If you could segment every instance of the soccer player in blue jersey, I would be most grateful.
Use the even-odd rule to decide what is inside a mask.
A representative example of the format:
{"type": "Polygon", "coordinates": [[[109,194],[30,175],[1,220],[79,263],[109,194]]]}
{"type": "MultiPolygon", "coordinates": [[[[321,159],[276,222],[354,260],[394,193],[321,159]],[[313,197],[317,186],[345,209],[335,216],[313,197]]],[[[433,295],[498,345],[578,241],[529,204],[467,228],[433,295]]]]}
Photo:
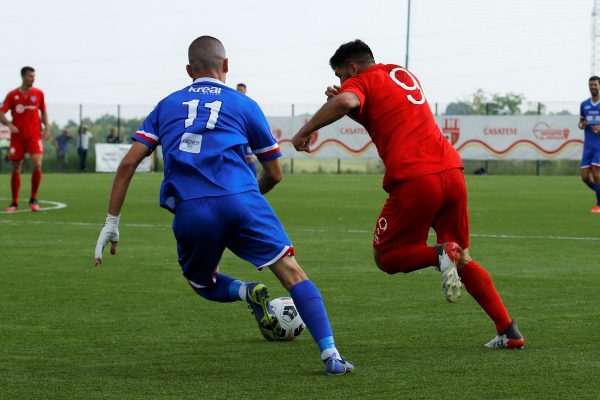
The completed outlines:
{"type": "Polygon", "coordinates": [[[600,213],[600,77],[596,76],[592,76],[589,80],[589,89],[591,97],[581,103],[580,110],[580,115],[579,128],[585,130],[584,145],[581,163],[581,178],[586,185],[595,192],[596,198],[596,205],[590,211],[594,213],[600,213]]]}
{"type": "Polygon", "coordinates": [[[229,64],[224,47],[217,38],[202,35],[189,46],[187,71],[193,83],[161,100],[132,138],[134,143],[119,165],[112,187],[106,220],[97,242],[94,265],[102,264],[102,249],[111,242],[111,254],[115,254],[119,238],[118,228],[121,210],[129,184],[139,163],[160,144],[163,148],[164,176],[160,193],[160,205],[174,214],[173,229],[176,240],[180,266],[184,276],[199,295],[211,301],[221,302],[248,301],[263,333],[273,341],[281,328],[270,307],[267,288],[261,283],[246,283],[216,271],[225,247],[254,265],[257,269],[270,268],[290,294],[302,318],[320,349],[326,374],[344,374],[353,370],[353,365],[341,357],[337,349],[320,292],[308,278],[296,261],[293,247],[276,215],[262,195],[272,189],[282,178],[279,160],[281,153],[260,107],[253,100],[224,85],[229,64]],[[263,170],[257,181],[247,164],[245,154],[249,145],[263,165],[263,170]]]}

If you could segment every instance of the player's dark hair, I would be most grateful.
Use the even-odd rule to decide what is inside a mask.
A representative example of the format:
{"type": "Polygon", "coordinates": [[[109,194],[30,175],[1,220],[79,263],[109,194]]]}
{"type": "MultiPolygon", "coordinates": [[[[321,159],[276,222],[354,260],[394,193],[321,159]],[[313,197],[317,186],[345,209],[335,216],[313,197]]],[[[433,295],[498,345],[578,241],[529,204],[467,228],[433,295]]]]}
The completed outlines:
{"type": "Polygon", "coordinates": [[[29,66],[24,66],[26,67],[21,68],[20,74],[21,72],[21,77],[25,76],[27,73],[31,72],[35,72],[35,70],[34,68],[29,66]]]}
{"type": "Polygon", "coordinates": [[[598,82],[600,85],[600,77],[599,77],[595,75],[591,77],[590,76],[589,81],[594,81],[594,80],[598,82]]]}
{"type": "Polygon", "coordinates": [[[235,86],[238,87],[242,87],[246,89],[246,87],[247,89],[246,84],[242,83],[239,83],[235,86]]]}
{"type": "Polygon", "coordinates": [[[341,45],[330,59],[329,63],[332,69],[344,66],[352,62],[359,64],[367,64],[374,63],[374,57],[372,52],[368,45],[359,39],[341,45]]]}

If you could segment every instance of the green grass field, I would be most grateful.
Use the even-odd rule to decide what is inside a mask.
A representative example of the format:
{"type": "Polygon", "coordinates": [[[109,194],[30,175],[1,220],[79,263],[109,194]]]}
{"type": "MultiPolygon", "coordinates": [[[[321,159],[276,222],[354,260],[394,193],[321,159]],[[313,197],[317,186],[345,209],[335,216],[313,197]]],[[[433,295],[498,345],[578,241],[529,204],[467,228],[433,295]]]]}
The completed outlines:
{"type": "MultiPolygon", "coordinates": [[[[298,251],[297,258],[323,294],[340,351],[357,366],[354,374],[341,377],[324,377],[318,351],[307,331],[290,343],[268,343],[262,338],[244,303],[220,304],[205,302],[190,289],[179,272],[170,214],[158,207],[159,174],[135,176],[121,219],[121,241],[116,257],[106,256],[103,266],[92,268],[94,246],[106,212],[106,206],[112,175],[45,174],[40,199],[66,203],[68,208],[38,213],[0,214],[0,399],[502,399],[599,399],[600,366],[600,295],[600,215],[592,215],[593,195],[576,177],[494,176],[468,177],[472,238],[471,255],[489,270],[512,315],[517,318],[528,343],[522,351],[493,351],[481,346],[496,334],[492,323],[466,293],[457,305],[446,303],[441,292],[439,273],[432,268],[405,275],[389,276],[377,270],[371,259],[371,232],[385,197],[379,175],[289,175],[267,198],[276,209],[298,251]]],[[[269,271],[260,272],[226,252],[221,270],[244,280],[263,280],[274,296],[287,295],[269,271]]],[[[10,175],[0,175],[0,196],[7,205],[10,175]]],[[[29,178],[24,180],[24,199],[29,193],[29,178]]]]}

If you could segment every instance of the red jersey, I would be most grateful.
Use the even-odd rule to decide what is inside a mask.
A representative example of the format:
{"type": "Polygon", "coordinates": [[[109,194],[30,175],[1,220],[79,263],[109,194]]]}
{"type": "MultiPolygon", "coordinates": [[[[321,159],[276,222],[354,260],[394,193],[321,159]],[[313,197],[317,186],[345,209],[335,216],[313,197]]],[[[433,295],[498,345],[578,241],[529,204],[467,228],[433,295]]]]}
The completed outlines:
{"type": "Polygon", "coordinates": [[[32,86],[25,94],[18,88],[8,93],[1,109],[5,113],[11,110],[12,123],[19,129],[19,133],[23,138],[37,135],[41,137],[41,123],[39,111],[46,111],[43,91],[32,86]]]}
{"type": "Polygon", "coordinates": [[[361,73],[344,81],[341,87],[341,92],[350,92],[357,96],[361,104],[360,109],[349,114],[366,128],[386,168],[383,184],[385,190],[390,193],[396,183],[429,174],[436,173],[453,168],[463,168],[461,157],[440,130],[429,107],[417,78],[405,68],[395,65],[378,64],[369,67],[361,73]]]}

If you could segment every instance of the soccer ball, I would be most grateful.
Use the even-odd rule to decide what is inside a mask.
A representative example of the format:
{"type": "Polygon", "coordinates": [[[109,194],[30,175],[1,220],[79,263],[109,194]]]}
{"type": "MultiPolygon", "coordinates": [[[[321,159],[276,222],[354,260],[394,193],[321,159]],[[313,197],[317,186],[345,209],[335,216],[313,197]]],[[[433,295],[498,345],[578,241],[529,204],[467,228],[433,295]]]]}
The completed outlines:
{"type": "Polygon", "coordinates": [[[300,335],[305,328],[305,325],[300,316],[292,298],[288,297],[279,297],[270,301],[270,305],[282,328],[279,336],[274,340],[279,341],[290,341],[300,335]]]}

